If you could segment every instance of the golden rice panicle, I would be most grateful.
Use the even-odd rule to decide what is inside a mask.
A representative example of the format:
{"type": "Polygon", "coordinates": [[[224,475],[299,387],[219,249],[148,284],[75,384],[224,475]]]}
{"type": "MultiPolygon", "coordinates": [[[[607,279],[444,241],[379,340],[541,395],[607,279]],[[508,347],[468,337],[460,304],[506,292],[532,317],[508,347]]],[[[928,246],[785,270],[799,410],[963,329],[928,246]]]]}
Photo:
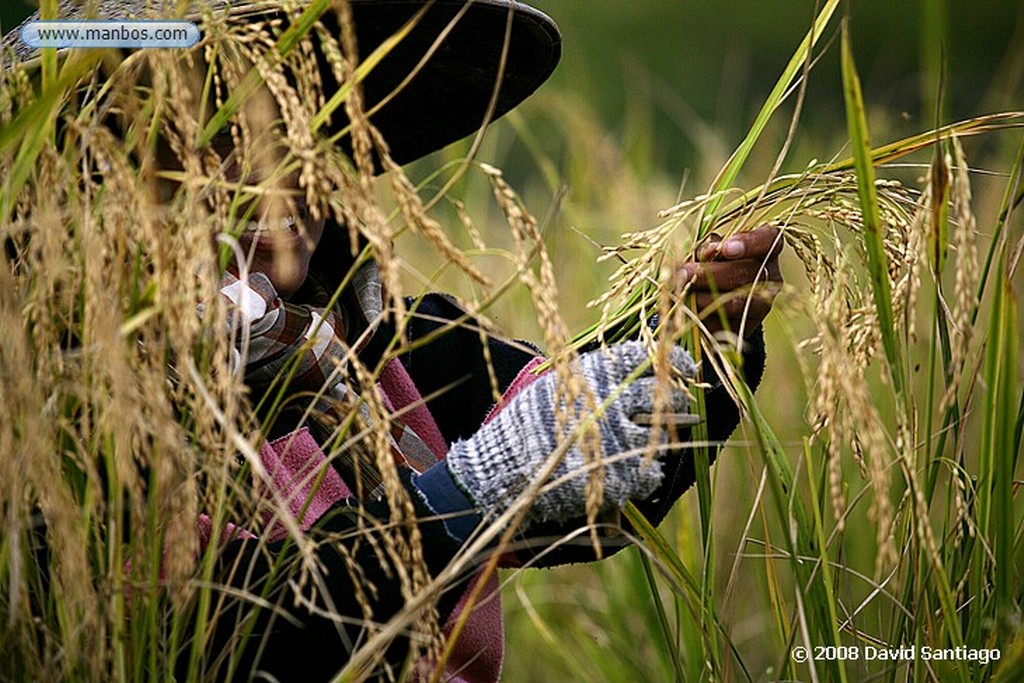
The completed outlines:
{"type": "MultiPolygon", "coordinates": [[[[404,319],[404,302],[398,294],[400,274],[399,262],[393,250],[393,231],[388,226],[384,212],[379,207],[374,194],[374,158],[375,130],[366,115],[361,88],[353,87],[344,102],[344,109],[350,123],[350,135],[353,150],[352,159],[355,169],[355,177],[345,183],[346,200],[355,202],[357,219],[354,223],[369,242],[391,305],[396,311],[396,320],[404,319]]],[[[340,0],[336,8],[342,28],[341,44],[338,52],[341,58],[336,64],[332,64],[340,83],[353,81],[355,68],[359,58],[359,49],[356,39],[350,4],[347,0],[340,0]]]]}
{"type": "Polygon", "coordinates": [[[698,201],[691,201],[662,212],[663,223],[653,227],[625,233],[619,245],[606,246],[598,262],[614,259],[620,260],[621,264],[609,278],[611,286],[596,299],[587,303],[589,308],[600,308],[601,314],[597,329],[597,338],[603,341],[605,332],[615,319],[618,313],[630,307],[637,292],[655,292],[654,296],[644,296],[637,303],[639,316],[645,318],[658,310],[657,294],[668,280],[663,277],[663,268],[668,256],[673,238],[682,233],[681,253],[693,253],[694,243],[687,221],[702,204],[698,201]]]}
{"type": "MultiPolygon", "coordinates": [[[[655,384],[652,426],[650,430],[648,460],[652,460],[660,452],[656,449],[665,435],[674,440],[678,437],[675,429],[666,427],[662,418],[671,404],[671,393],[674,389],[687,392],[692,406],[694,397],[682,377],[676,377],[670,361],[672,347],[694,329],[696,314],[684,305],[684,297],[680,296],[687,286],[680,281],[678,264],[680,260],[665,258],[658,281],[664,284],[658,288],[657,314],[659,323],[658,334],[647,324],[640,324],[641,338],[649,348],[653,350],[652,359],[654,374],[659,380],[655,384]]],[[[641,309],[639,320],[645,322],[652,319],[652,312],[641,309]]]]}
{"type": "MultiPolygon", "coordinates": [[[[0,425],[0,448],[5,455],[0,461],[0,525],[5,543],[6,570],[3,591],[8,611],[3,630],[8,646],[18,639],[32,646],[29,651],[39,653],[32,669],[57,681],[67,675],[65,653],[81,654],[85,671],[99,671],[98,663],[85,655],[102,644],[90,639],[102,626],[99,607],[100,597],[89,569],[89,553],[74,490],[62,484],[62,458],[69,455],[60,448],[60,400],[54,400],[53,388],[63,374],[62,363],[49,362],[45,370],[38,360],[40,355],[53,355],[60,343],[38,337],[22,312],[31,305],[22,261],[19,273],[12,272],[8,259],[0,259],[0,324],[4,331],[0,345],[0,376],[4,377],[4,410],[0,425]],[[31,588],[44,570],[69,603],[64,617],[68,626],[79,631],[75,641],[68,642],[56,635],[40,639],[25,620],[35,606],[31,588]],[[29,551],[36,514],[41,515],[59,548],[60,561],[51,567],[38,567],[29,551]]],[[[42,299],[39,317],[52,315],[42,299]]]]}
{"type": "Polygon", "coordinates": [[[855,313],[849,309],[847,279],[853,277],[846,257],[840,256],[836,263],[836,280],[823,290],[815,290],[814,295],[820,362],[813,401],[815,424],[825,431],[818,433],[824,442],[829,460],[830,487],[838,523],[842,525],[846,507],[838,480],[845,444],[856,460],[873,491],[870,514],[877,528],[876,540],[878,548],[876,567],[878,573],[893,563],[897,556],[892,537],[893,514],[889,497],[889,447],[884,425],[871,396],[864,371],[865,355],[854,338],[858,328],[849,324],[855,313]]]}
{"type": "Polygon", "coordinates": [[[920,284],[921,265],[925,254],[924,247],[926,243],[924,228],[916,219],[917,205],[911,201],[911,196],[897,180],[876,179],[880,208],[880,218],[887,227],[885,246],[889,263],[893,317],[901,338],[912,344],[915,334],[914,322],[915,318],[914,304],[920,284]]]}
{"type": "MultiPolygon", "coordinates": [[[[20,576],[14,599],[47,573],[63,599],[60,630],[43,638],[42,650],[56,661],[103,679],[109,653],[101,639],[124,631],[129,586],[148,586],[152,557],[160,557],[164,542],[183,549],[157,568],[170,586],[181,586],[194,561],[196,496],[191,442],[199,447],[219,441],[216,435],[181,418],[200,414],[185,387],[168,384],[167,363],[188,364],[201,344],[202,328],[196,317],[195,258],[178,246],[205,242],[209,235],[183,234],[165,221],[149,202],[150,188],[136,170],[137,152],[110,131],[105,111],[69,106],[56,116],[62,133],[46,138],[15,211],[3,217],[0,234],[9,250],[0,264],[0,308],[6,324],[0,370],[5,378],[5,415],[0,430],[9,452],[27,456],[9,463],[9,480],[22,490],[3,493],[4,527],[15,538],[23,537],[37,512],[46,524],[51,563],[20,576]]],[[[132,91],[116,81],[127,69],[113,73],[107,103],[109,112],[133,111],[133,105],[120,99],[132,91]]],[[[134,606],[151,599],[146,590],[133,590],[134,606]]],[[[7,171],[13,159],[0,160],[7,171]]],[[[11,616],[30,612],[14,609],[11,616]]]]}
{"type": "MultiPolygon", "coordinates": [[[[552,262],[544,244],[537,221],[524,207],[513,189],[505,180],[500,170],[483,163],[481,168],[491,182],[494,197],[505,218],[514,239],[516,250],[514,255],[520,281],[528,290],[548,349],[566,349],[551,360],[558,380],[555,402],[556,427],[560,440],[577,438],[588,463],[595,466],[587,483],[587,513],[589,522],[595,520],[603,499],[603,471],[599,433],[595,423],[579,435],[579,428],[585,418],[594,414],[596,403],[590,388],[570,366],[577,355],[569,343],[571,338],[566,324],[559,310],[559,294],[552,262]],[[534,258],[540,263],[536,273],[532,264],[534,258]]],[[[595,552],[600,552],[595,535],[595,552]]]]}
{"type": "MultiPolygon", "coordinates": [[[[369,435],[376,458],[375,465],[380,474],[391,516],[387,526],[375,521],[371,522],[360,515],[360,542],[373,544],[383,566],[398,576],[403,597],[408,602],[425,589],[431,579],[423,554],[422,538],[416,520],[416,513],[409,494],[401,483],[390,440],[392,418],[380,395],[375,389],[376,377],[360,363],[354,362],[352,366],[363,389],[362,394],[374,428],[369,435]]],[[[412,640],[413,647],[423,643],[435,647],[441,642],[439,620],[436,608],[432,606],[417,615],[412,627],[422,638],[412,640]]],[[[366,617],[377,623],[371,613],[366,617]]]]}
{"type": "Polygon", "coordinates": [[[975,492],[968,473],[960,466],[951,467],[951,481],[954,494],[954,545],[959,547],[966,538],[976,538],[978,531],[977,522],[974,514],[972,502],[974,500],[975,492]]]}
{"type": "Polygon", "coordinates": [[[452,262],[466,275],[477,284],[486,287],[491,285],[490,280],[471,263],[463,252],[454,245],[437,220],[428,214],[423,200],[406,174],[388,155],[385,142],[378,132],[374,135],[383,160],[383,164],[403,217],[410,228],[425,237],[428,243],[434,247],[446,260],[452,262]]]}
{"type": "MultiPolygon", "coordinates": [[[[351,244],[356,245],[358,232],[365,236],[377,263],[397,321],[402,325],[405,320],[404,300],[399,296],[402,261],[394,252],[394,240],[404,226],[421,234],[446,260],[455,264],[473,280],[486,286],[489,282],[452,243],[435,219],[430,216],[422,199],[405,172],[391,157],[388,145],[367,116],[359,87],[354,87],[345,99],[344,108],[350,124],[355,172],[337,180],[347,198],[347,202],[334,202],[335,212],[349,228],[351,244]],[[375,176],[378,164],[385,172],[405,225],[392,227],[380,206],[375,187],[375,176]]],[[[342,16],[343,31],[341,44],[329,36],[324,36],[324,52],[338,82],[352,81],[359,54],[351,20],[351,9],[348,2],[340,2],[337,9],[342,16]]],[[[337,168],[350,168],[352,163],[340,160],[337,168]]],[[[330,170],[326,170],[320,177],[331,177],[330,170]]]]}
{"type": "MultiPolygon", "coordinates": [[[[190,72],[161,50],[138,55],[107,73],[102,107],[83,96],[61,113],[62,135],[47,138],[14,209],[3,215],[0,234],[9,256],[0,260],[0,320],[6,320],[0,350],[0,372],[5,378],[5,415],[0,421],[0,448],[23,455],[0,464],[0,524],[5,538],[24,540],[37,511],[46,522],[53,568],[28,567],[20,550],[8,576],[9,604],[24,603],[40,573],[52,570],[52,582],[63,596],[62,617],[51,625],[65,631],[43,639],[37,678],[56,680],[69,676],[59,666],[79,666],[97,681],[110,677],[111,652],[102,639],[119,640],[128,623],[124,613],[160,599],[152,587],[170,586],[177,602],[197,588],[189,582],[199,553],[194,521],[199,510],[219,510],[227,520],[252,520],[254,505],[246,486],[236,487],[236,455],[257,439],[239,374],[232,372],[224,302],[218,295],[219,265],[211,237],[237,228],[237,207],[252,193],[226,181],[224,163],[210,148],[198,148],[207,113],[224,105],[254,63],[278,107],[287,164],[297,165],[306,196],[327,197],[349,225],[378,237],[375,246],[391,245],[383,208],[350,167],[310,134],[313,117],[324,98],[302,96],[320,89],[300,63],[294,83],[282,77],[281,64],[263,59],[270,45],[240,34],[235,53],[207,49],[207,61],[217,65],[209,75],[197,60],[190,72]],[[153,141],[158,135],[181,166],[168,176],[178,187],[166,205],[155,202],[153,141]],[[201,113],[195,97],[207,75],[211,76],[210,107],[201,113]],[[138,88],[143,62],[150,80],[138,88]]],[[[392,499],[398,526],[382,534],[382,561],[402,569],[404,593],[414,595],[429,581],[409,500],[392,499]]],[[[252,167],[266,126],[238,114],[228,121],[236,153],[243,166],[252,167]]],[[[24,80],[5,71],[0,92],[0,115],[7,119],[32,96],[24,80]]],[[[389,495],[405,493],[394,472],[383,467],[389,495]]],[[[436,640],[437,618],[428,612],[418,630],[436,640]]],[[[305,561],[296,586],[308,585],[316,567],[305,561]]],[[[0,171],[6,176],[15,160],[9,155],[0,160],[0,171]]],[[[322,200],[308,202],[314,214],[328,207],[322,200]]],[[[282,168],[267,168],[260,175],[281,174],[282,168]]],[[[29,614],[29,609],[13,609],[11,616],[29,614]]],[[[302,47],[294,59],[309,59],[302,47]]]]}
{"type": "Polygon", "coordinates": [[[940,410],[943,411],[956,400],[956,393],[963,379],[973,334],[973,318],[978,306],[977,287],[980,274],[978,261],[977,232],[977,222],[972,206],[972,193],[969,168],[963,148],[958,138],[952,137],[951,144],[953,155],[953,169],[950,190],[950,219],[954,230],[952,244],[955,254],[954,288],[953,295],[951,348],[950,383],[944,396],[940,410]]]}

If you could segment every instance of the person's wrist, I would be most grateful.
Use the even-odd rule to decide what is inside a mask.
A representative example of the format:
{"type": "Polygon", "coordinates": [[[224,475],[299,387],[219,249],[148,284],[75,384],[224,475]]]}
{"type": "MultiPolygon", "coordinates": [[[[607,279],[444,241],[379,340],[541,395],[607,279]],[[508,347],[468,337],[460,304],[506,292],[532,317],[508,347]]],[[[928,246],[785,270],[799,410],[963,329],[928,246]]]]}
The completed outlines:
{"type": "Polygon", "coordinates": [[[421,499],[430,511],[439,517],[450,537],[462,542],[467,541],[482,520],[481,512],[474,498],[452,473],[446,461],[440,461],[423,472],[413,476],[412,482],[421,499]]]}

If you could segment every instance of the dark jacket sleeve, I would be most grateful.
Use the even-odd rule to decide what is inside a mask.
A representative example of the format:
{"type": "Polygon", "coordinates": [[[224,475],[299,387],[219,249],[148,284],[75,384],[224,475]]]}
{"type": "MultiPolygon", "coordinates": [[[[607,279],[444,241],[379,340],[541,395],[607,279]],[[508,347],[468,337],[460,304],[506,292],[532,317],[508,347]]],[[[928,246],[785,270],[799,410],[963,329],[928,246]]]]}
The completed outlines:
{"type": "MultiPolygon", "coordinates": [[[[586,525],[584,518],[556,524],[536,524],[526,530],[520,540],[519,559],[535,566],[546,566],[597,560],[589,533],[571,533],[586,525]]],[[[694,456],[691,449],[682,448],[661,456],[664,479],[658,489],[647,499],[634,501],[637,508],[655,527],[661,522],[677,501],[696,481],[694,456]]],[[[708,441],[721,443],[727,440],[739,422],[739,410],[709,362],[705,360],[702,369],[704,382],[713,387],[705,393],[708,441]]],[[[745,380],[751,388],[757,388],[763,373],[765,354],[762,330],[758,328],[747,338],[742,371],[745,380]]],[[[601,536],[602,555],[608,556],[630,545],[631,524],[623,518],[607,522],[609,528],[601,536]]],[[[720,446],[712,446],[709,453],[710,461],[714,462],[720,446]]],[[[680,441],[690,440],[689,431],[679,434],[680,441]]]]}
{"type": "MultiPolygon", "coordinates": [[[[384,501],[353,505],[350,501],[337,504],[309,532],[317,563],[323,572],[326,595],[320,594],[309,579],[303,583],[299,549],[290,540],[261,544],[254,540],[237,540],[224,544],[217,560],[215,580],[239,593],[262,597],[262,601],[228,598],[216,618],[206,642],[199,646],[207,659],[208,680],[257,680],[256,671],[272,680],[330,681],[349,659],[354,648],[367,642],[366,622],[384,624],[405,606],[400,580],[376,524],[387,524],[390,512],[384,501]],[[238,652],[242,653],[232,676],[228,676],[229,660],[238,652]]],[[[439,521],[433,520],[407,471],[401,475],[416,509],[427,567],[433,577],[449,564],[461,546],[439,521]]],[[[386,664],[398,672],[409,650],[407,639],[397,639],[384,655],[386,664]]],[[[438,607],[442,620],[452,612],[464,586],[450,587],[440,598],[438,607]]],[[[179,661],[179,680],[186,680],[183,669],[189,658],[188,649],[179,661]]],[[[214,590],[214,604],[222,596],[214,590]]]]}
{"type": "MultiPolygon", "coordinates": [[[[540,353],[536,348],[522,342],[511,342],[489,335],[481,335],[477,323],[449,298],[443,295],[427,295],[419,304],[408,327],[408,340],[415,349],[402,356],[402,362],[424,396],[436,391],[442,392],[428,404],[447,442],[469,437],[478,430],[494,402],[483,344],[485,339],[500,392],[504,391],[524,366],[540,353]]],[[[519,561],[545,566],[595,560],[590,534],[574,533],[586,524],[584,519],[558,523],[533,524],[516,540],[519,561]]],[[[674,504],[695,482],[694,458],[690,449],[681,449],[662,457],[664,482],[648,499],[634,502],[654,526],[661,522],[674,504]]],[[[739,411],[710,362],[704,361],[703,381],[712,387],[705,394],[708,437],[711,442],[725,442],[739,423],[739,411]]],[[[759,327],[748,337],[744,348],[742,373],[749,386],[756,388],[760,382],[765,362],[765,350],[762,331],[759,327]]],[[[613,533],[604,537],[602,543],[604,554],[610,554],[630,544],[625,536],[613,533]]],[[[712,447],[710,454],[712,463],[717,455],[718,447],[712,447]]],[[[689,433],[682,433],[679,440],[688,441],[689,433]]],[[[621,524],[629,531],[628,523],[622,519],[621,524]]]]}
{"type": "MultiPolygon", "coordinates": [[[[431,396],[428,407],[447,443],[466,438],[477,432],[496,400],[488,368],[488,354],[499,394],[505,391],[525,365],[541,353],[536,347],[526,342],[504,340],[489,334],[482,335],[479,324],[449,297],[442,294],[429,294],[421,299],[408,301],[412,314],[408,323],[406,344],[410,349],[399,358],[423,397],[431,396]]],[[[374,367],[394,337],[394,327],[382,323],[360,358],[370,367],[374,367]]]]}

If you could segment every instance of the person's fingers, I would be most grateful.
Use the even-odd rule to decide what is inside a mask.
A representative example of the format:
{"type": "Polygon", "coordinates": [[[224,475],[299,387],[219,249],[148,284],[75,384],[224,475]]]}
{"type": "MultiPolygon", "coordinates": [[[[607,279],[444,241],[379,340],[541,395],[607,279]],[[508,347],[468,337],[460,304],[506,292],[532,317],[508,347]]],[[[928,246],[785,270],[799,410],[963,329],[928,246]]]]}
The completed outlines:
{"type": "Polygon", "coordinates": [[[679,346],[673,346],[669,355],[669,361],[674,371],[681,377],[692,378],[696,376],[697,372],[697,367],[691,355],[686,350],[679,346]]]}
{"type": "Polygon", "coordinates": [[[775,297],[783,280],[778,257],[784,243],[778,228],[765,225],[750,231],[736,234],[724,239],[712,234],[697,252],[697,261],[686,263],[678,269],[676,287],[681,293],[688,284],[688,291],[695,297],[694,306],[710,330],[716,332],[727,327],[737,332],[743,323],[748,330],[756,328],[770,312],[775,297]]]}
{"type": "Polygon", "coordinates": [[[618,401],[623,410],[625,415],[631,419],[638,414],[653,414],[659,408],[670,412],[685,413],[689,411],[689,396],[681,389],[674,387],[669,388],[665,395],[660,394],[657,386],[660,380],[652,377],[642,377],[631,384],[619,397],[618,401]]]}
{"type": "Polygon", "coordinates": [[[777,268],[764,269],[761,261],[748,259],[737,261],[716,261],[701,263],[692,263],[684,265],[680,271],[681,284],[690,283],[691,291],[710,291],[727,292],[739,288],[771,281],[781,282],[781,274],[777,268]]]}
{"type": "Polygon", "coordinates": [[[703,244],[699,248],[696,256],[698,261],[709,261],[718,258],[719,253],[718,250],[723,238],[716,233],[712,233],[707,238],[703,244]]]}
{"type": "Polygon", "coordinates": [[[778,228],[768,225],[764,225],[749,231],[737,233],[723,240],[716,235],[712,235],[698,251],[697,260],[703,262],[715,260],[731,260],[748,259],[763,260],[777,257],[784,244],[778,228]]]}
{"type": "Polygon", "coordinates": [[[729,295],[717,296],[709,292],[698,293],[695,298],[695,309],[703,318],[707,327],[713,332],[723,328],[722,319],[724,317],[733,331],[737,331],[745,319],[747,329],[753,329],[765,319],[771,310],[773,301],[778,289],[772,285],[758,289],[753,295],[736,293],[729,295]]]}
{"type": "Polygon", "coordinates": [[[728,319],[742,315],[747,305],[747,300],[751,297],[751,307],[760,306],[764,298],[759,296],[750,297],[746,295],[734,294],[723,296],[716,296],[710,293],[701,293],[694,298],[697,312],[706,315],[717,315],[720,309],[728,319]]]}

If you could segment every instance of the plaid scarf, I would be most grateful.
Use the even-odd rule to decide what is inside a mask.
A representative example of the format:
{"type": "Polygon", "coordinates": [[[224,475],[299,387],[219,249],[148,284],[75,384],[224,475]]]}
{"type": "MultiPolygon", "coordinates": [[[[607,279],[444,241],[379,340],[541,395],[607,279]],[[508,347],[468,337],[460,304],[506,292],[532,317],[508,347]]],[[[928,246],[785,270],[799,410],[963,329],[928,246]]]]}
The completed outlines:
{"type": "MultiPolygon", "coordinates": [[[[332,294],[312,272],[302,290],[304,304],[281,299],[266,274],[256,272],[243,279],[233,270],[223,274],[219,291],[229,303],[229,324],[237,340],[233,352],[234,368],[243,368],[247,384],[263,389],[282,376],[289,375],[288,395],[323,396],[316,402],[308,420],[313,434],[324,443],[335,427],[348,417],[352,408],[358,409],[363,425],[375,423],[365,402],[359,401],[349,382],[348,359],[358,354],[378,324],[382,310],[382,289],[376,265],[370,261],[353,273],[352,286],[344,291],[336,306],[327,309],[332,294]],[[346,340],[355,336],[356,341],[350,345],[346,340]],[[356,335],[348,334],[351,329],[362,332],[356,335]]],[[[448,448],[436,425],[397,359],[391,359],[382,367],[377,389],[389,416],[389,443],[395,462],[421,473],[444,457],[448,448]]],[[[361,489],[380,496],[382,480],[372,458],[343,453],[338,467],[359,481],[361,489]]]]}

